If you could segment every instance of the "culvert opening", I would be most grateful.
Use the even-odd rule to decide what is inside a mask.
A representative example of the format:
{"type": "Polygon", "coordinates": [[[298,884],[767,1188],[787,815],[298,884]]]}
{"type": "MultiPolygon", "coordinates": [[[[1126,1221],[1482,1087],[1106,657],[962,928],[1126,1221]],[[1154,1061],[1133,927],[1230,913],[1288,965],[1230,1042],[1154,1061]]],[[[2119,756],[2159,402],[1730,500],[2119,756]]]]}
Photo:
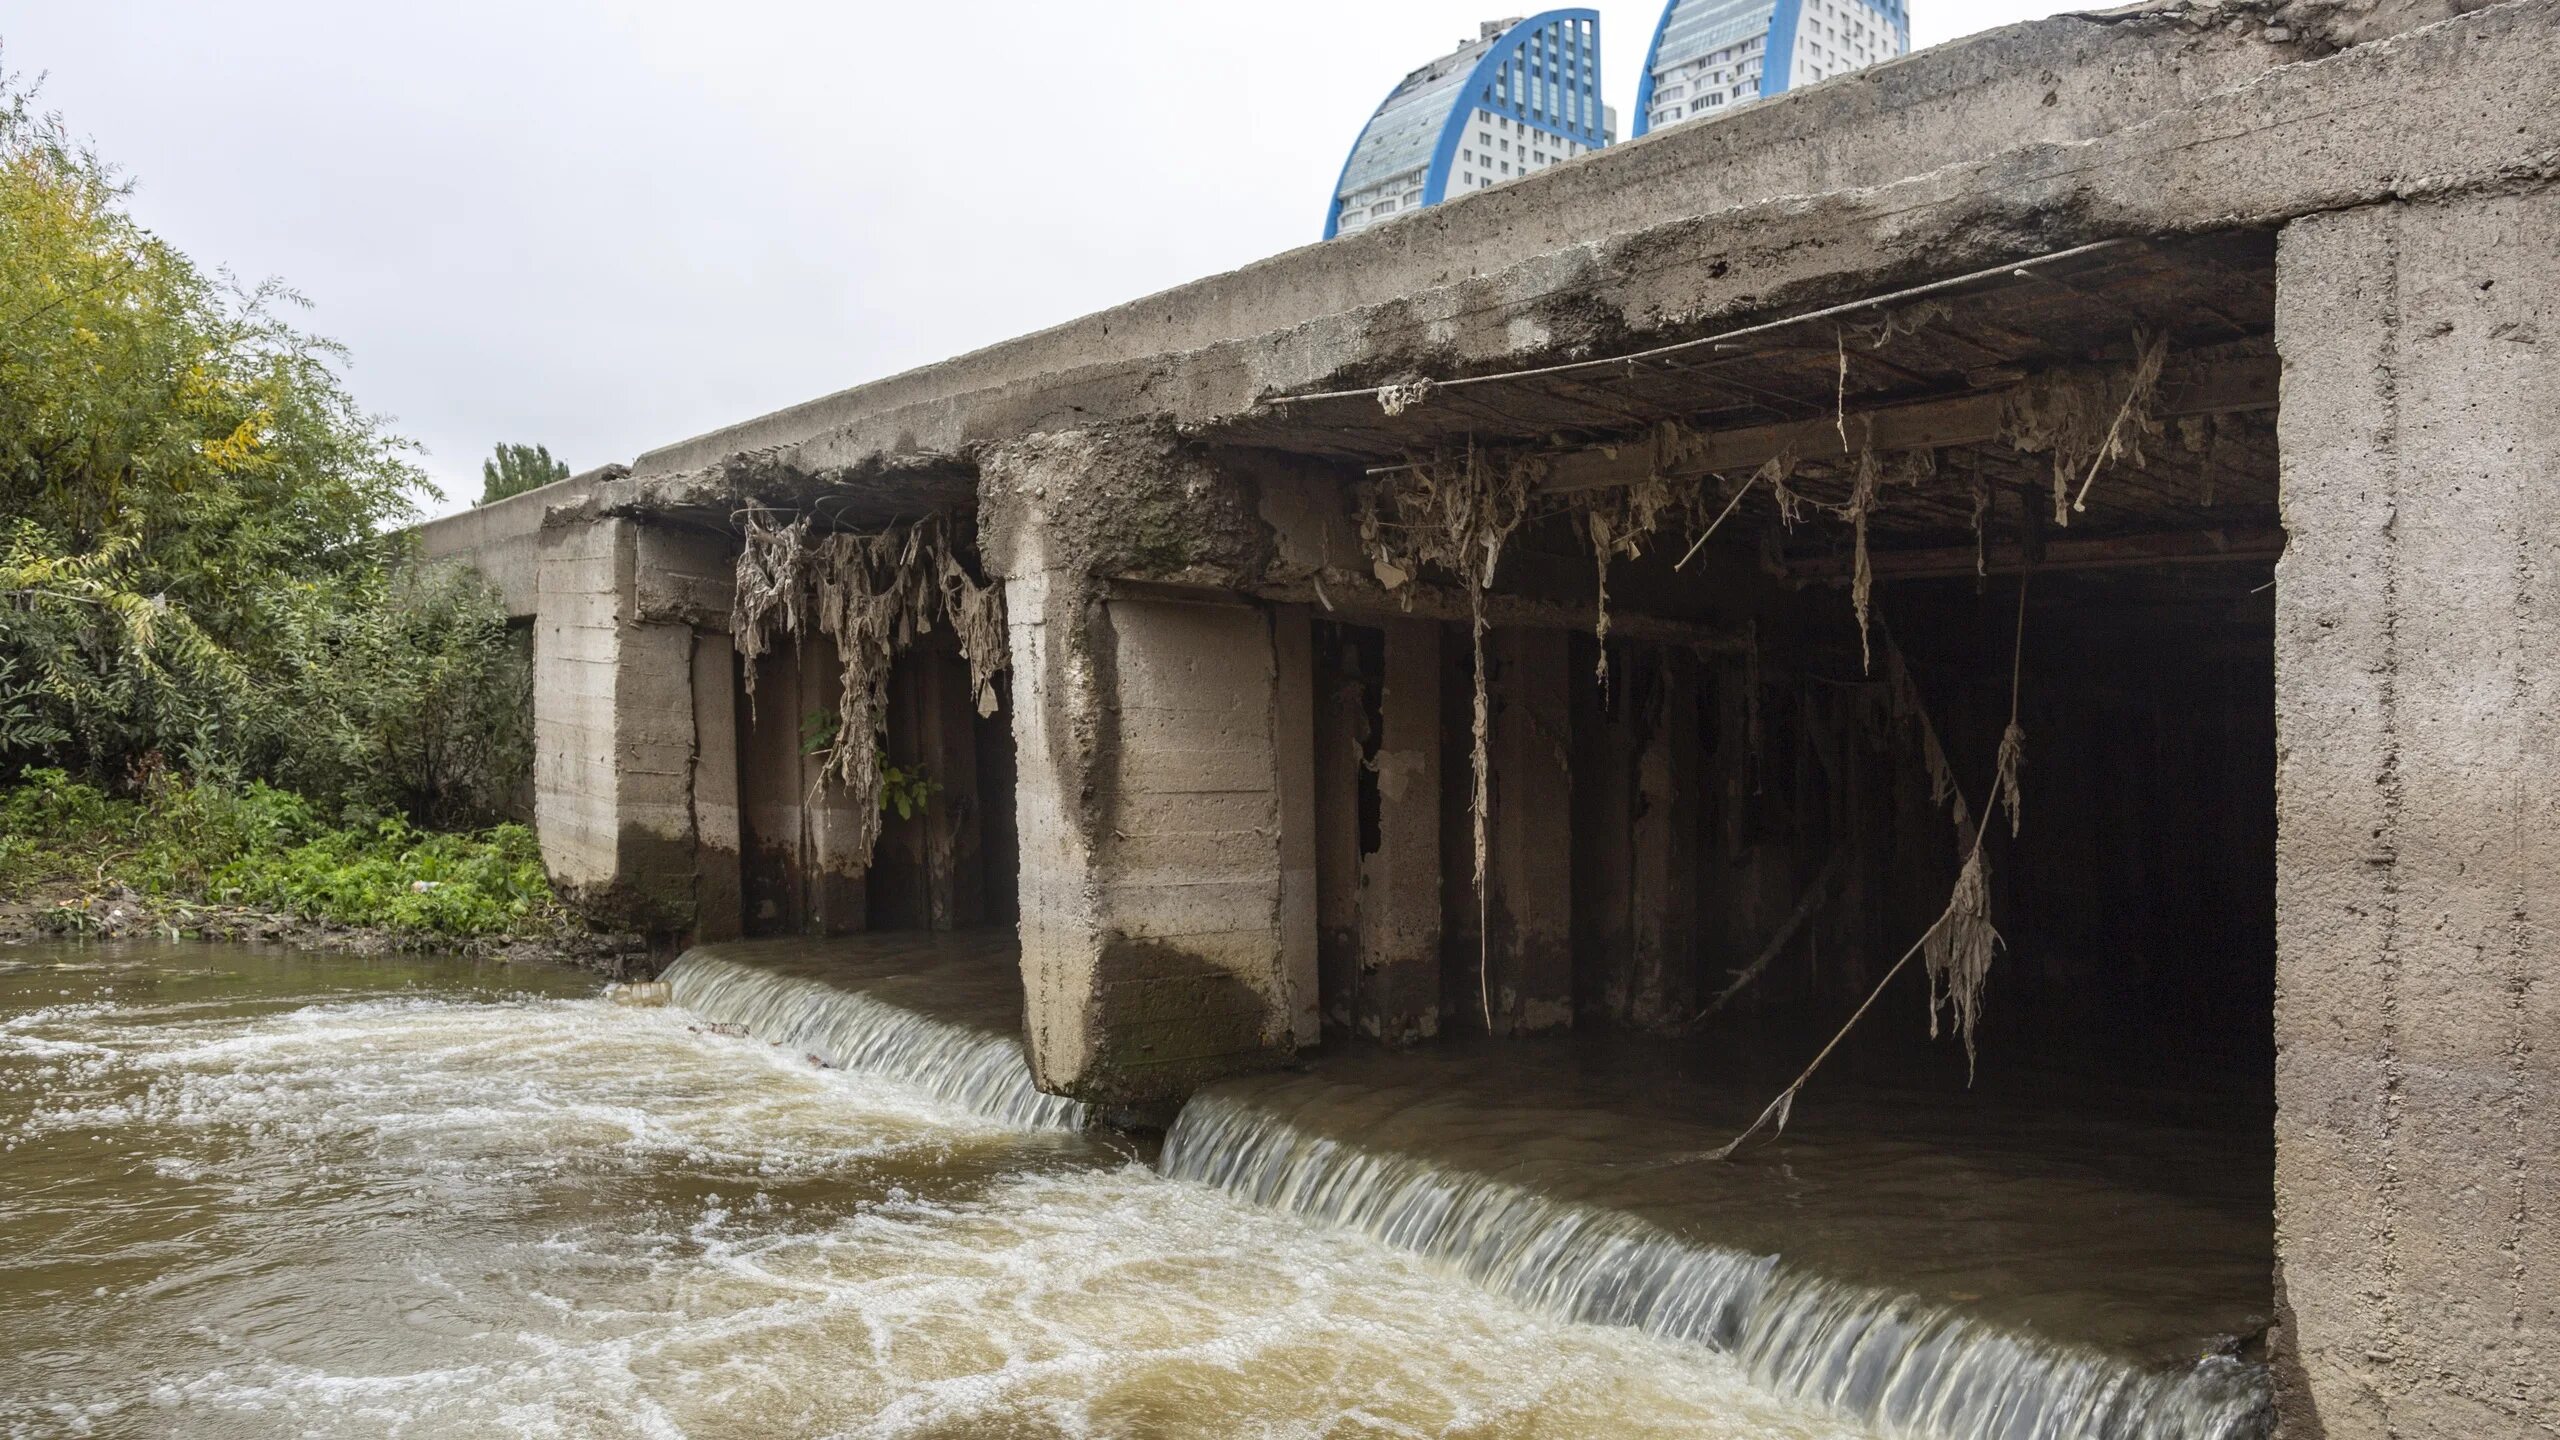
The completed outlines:
{"type": "MultiPolygon", "coordinates": [[[[2256,1364],[2271,1317],[2274,916],[2274,566],[2279,550],[2270,242],[2233,235],[2104,249],[1642,362],[1295,400],[1227,438],[1331,466],[1341,517],[1313,549],[1356,548],[1365,575],[1323,570],[1316,665],[1321,998],[1330,1055],[1305,1076],[1237,1082],[1214,1093],[1230,1183],[1321,1170],[1316,1154],[1379,1154],[1653,1222],[1686,1243],[1768,1258],[1781,1274],[1863,1286],[2151,1375],[2234,1381],[2209,1427],[2262,1420],[2256,1364]]],[[[1859,1360],[1770,1339],[1764,1359],[1812,1388],[1853,1386],[1859,1360]]],[[[1905,1327],[1903,1361],[1944,1340],[1905,1327]]],[[[1855,1304],[1819,1323],[1876,1328],[1855,1304]]]]}
{"type": "Polygon", "coordinates": [[[869,931],[951,932],[1011,926],[1018,914],[1019,864],[1014,801],[1015,769],[1000,592],[982,573],[971,516],[955,507],[867,523],[817,507],[779,511],[750,503],[739,516],[736,707],[743,931],[750,936],[837,936],[869,931]]]}

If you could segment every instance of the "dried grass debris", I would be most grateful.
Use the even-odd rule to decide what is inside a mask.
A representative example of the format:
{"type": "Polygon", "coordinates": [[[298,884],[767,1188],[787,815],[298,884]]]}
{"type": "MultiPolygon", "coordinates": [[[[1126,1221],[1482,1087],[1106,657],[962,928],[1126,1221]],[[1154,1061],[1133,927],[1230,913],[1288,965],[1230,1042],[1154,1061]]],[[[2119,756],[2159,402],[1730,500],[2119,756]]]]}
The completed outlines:
{"type": "Polygon", "coordinates": [[[1488,628],[1485,599],[1497,575],[1505,543],[1531,515],[1535,488],[1546,467],[1535,457],[1493,454],[1470,443],[1459,454],[1415,457],[1407,467],[1387,474],[1361,492],[1358,518],[1362,543],[1380,576],[1418,577],[1428,565],[1458,576],[1470,599],[1473,672],[1471,812],[1474,884],[1479,908],[1479,990],[1487,1032],[1496,1029],[1490,999],[1489,804],[1490,705],[1485,650],[1488,628]]]}
{"type": "Polygon", "coordinates": [[[2041,373],[2009,393],[2002,406],[2001,438],[2015,450],[2051,457],[2055,523],[2067,527],[2072,514],[2082,510],[2093,481],[2106,466],[2129,459],[2138,469],[2147,463],[2146,445],[2164,438],[2165,429],[2154,413],[2168,337],[2136,330],[2133,337],[2135,359],[2128,365],[2064,368],[2041,373]]]}
{"type": "Polygon", "coordinates": [[[817,781],[840,780],[854,803],[853,853],[866,862],[879,836],[880,742],[885,732],[888,682],[896,658],[939,624],[951,625],[970,671],[976,705],[982,716],[995,712],[994,677],[1009,666],[1001,588],[972,576],[953,543],[951,519],[941,513],[868,532],[834,531],[813,536],[808,515],[785,524],[762,506],[751,506],[741,515],[744,537],[737,565],[737,601],[732,613],[733,645],[743,660],[751,714],[758,664],[782,636],[823,635],[833,642],[843,672],[835,728],[821,759],[817,781]]]}

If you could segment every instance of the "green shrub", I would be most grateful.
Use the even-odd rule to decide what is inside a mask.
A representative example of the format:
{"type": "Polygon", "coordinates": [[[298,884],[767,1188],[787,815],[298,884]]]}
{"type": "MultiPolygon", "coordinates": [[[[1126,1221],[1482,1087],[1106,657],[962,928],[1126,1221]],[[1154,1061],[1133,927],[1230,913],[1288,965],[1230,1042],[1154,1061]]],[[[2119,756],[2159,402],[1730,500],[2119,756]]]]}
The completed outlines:
{"type": "Polygon", "coordinates": [[[308,918],[424,936],[460,937],[556,934],[567,921],[546,878],[535,836],[525,826],[508,824],[476,832],[432,832],[399,818],[357,814],[328,825],[301,796],[253,782],[243,787],[165,779],[150,785],[141,803],[119,800],[58,770],[38,770],[0,798],[0,886],[16,887],[47,878],[125,884],[157,900],[260,907],[308,918]]]}
{"type": "Polygon", "coordinates": [[[164,767],[233,782],[257,777],[336,806],[396,807],[425,823],[452,827],[501,819],[524,772],[526,710],[521,661],[487,586],[453,569],[421,570],[398,527],[413,518],[425,479],[408,459],[413,448],[360,406],[340,376],[341,350],[290,323],[298,297],[276,283],[244,288],[200,267],[130,216],[121,177],[0,69],[0,388],[0,782],[21,766],[57,766],[129,794],[164,767]]]}

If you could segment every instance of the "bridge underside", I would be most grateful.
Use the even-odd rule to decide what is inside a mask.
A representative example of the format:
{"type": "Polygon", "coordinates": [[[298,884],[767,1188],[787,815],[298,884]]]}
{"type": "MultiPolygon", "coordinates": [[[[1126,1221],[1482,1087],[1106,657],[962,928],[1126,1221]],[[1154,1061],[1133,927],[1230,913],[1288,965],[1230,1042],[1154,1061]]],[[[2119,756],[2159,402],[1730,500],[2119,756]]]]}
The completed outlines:
{"type": "MultiPolygon", "coordinates": [[[[2560,540],[2548,483],[2560,446],[2560,67],[2555,0],[2516,0],[2389,38],[2299,5],[2235,27],[2180,7],[2042,25],[1925,55],[1115,312],[663,451],[545,499],[524,606],[536,623],[539,823],[555,876],[603,913],[680,938],[1018,923],[1030,1047],[1041,1084],[1130,1116],[1310,1047],[1624,1027],[1797,1060],[1820,1046],[1944,912],[1978,843],[1996,951],[1976,1042],[1983,1069],[2187,1090],[2270,1115],[2276,1353],[2290,1435],[2527,1434],[2560,1403],[2560,1102],[2553,878],[2560,867],[2560,540]],[[939,512],[1004,602],[1009,672],[983,714],[959,653],[930,636],[890,670],[881,759],[940,788],[862,856],[863,806],[810,759],[845,676],[833,646],[785,645],[759,658],[752,704],[732,633],[741,510],[752,503],[848,535],[939,512]],[[1724,147],[1783,112],[1837,126],[1837,152],[1786,151],[1822,193],[1752,175],[1724,147]],[[2014,835],[1998,762],[2013,709],[2024,738],[2014,835]]],[[[1928,1035],[1921,979],[1906,972],[1834,1062],[1849,1072],[1961,1093],[1966,1050],[1928,1035]]]]}

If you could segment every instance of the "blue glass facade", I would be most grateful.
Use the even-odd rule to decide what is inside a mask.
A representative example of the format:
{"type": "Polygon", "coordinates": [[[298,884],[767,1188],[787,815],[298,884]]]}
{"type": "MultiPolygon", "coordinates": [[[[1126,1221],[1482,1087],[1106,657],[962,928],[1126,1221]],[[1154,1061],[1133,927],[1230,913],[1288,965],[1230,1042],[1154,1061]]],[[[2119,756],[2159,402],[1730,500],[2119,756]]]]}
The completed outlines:
{"type": "Polygon", "coordinates": [[[1552,10],[1503,27],[1488,26],[1480,39],[1408,75],[1375,111],[1348,155],[1328,209],[1324,232],[1327,239],[1406,210],[1438,203],[1454,188],[1485,188],[1606,145],[1614,138],[1612,119],[1602,99],[1598,13],[1589,9],[1552,10]]]}
{"type": "Polygon", "coordinates": [[[1909,49],[1909,0],[1667,0],[1649,49],[1631,132],[1634,136],[1904,55],[1909,49]]]}

